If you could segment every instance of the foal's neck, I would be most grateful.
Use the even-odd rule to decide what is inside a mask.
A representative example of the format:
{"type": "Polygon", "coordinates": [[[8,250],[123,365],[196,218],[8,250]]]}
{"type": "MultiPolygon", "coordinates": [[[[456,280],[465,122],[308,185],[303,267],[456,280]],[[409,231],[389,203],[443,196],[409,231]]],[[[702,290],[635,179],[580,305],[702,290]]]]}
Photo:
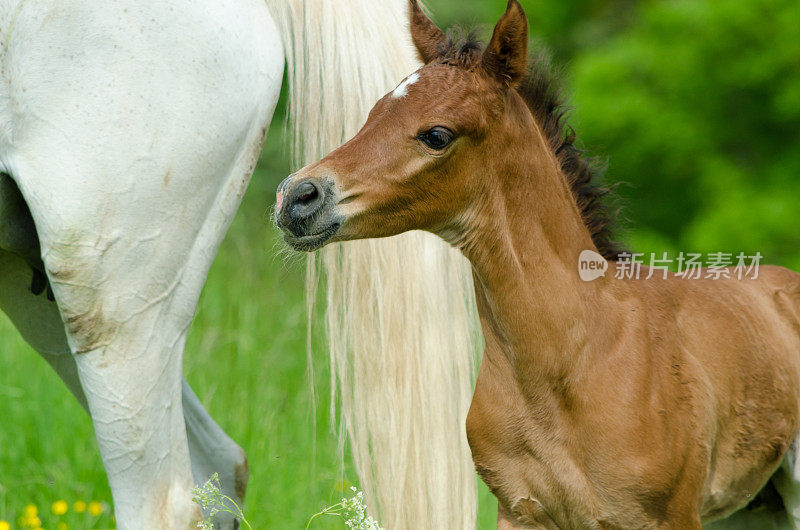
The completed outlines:
{"type": "Polygon", "coordinates": [[[486,345],[486,361],[513,374],[526,394],[553,386],[545,384],[568,379],[586,353],[593,321],[597,322],[603,279],[588,284],[579,278],[578,257],[583,250],[595,248],[561,169],[538,127],[531,125],[534,135],[522,145],[512,140],[507,145],[515,146],[503,160],[497,161],[487,177],[483,203],[468,216],[468,227],[457,244],[473,265],[476,294],[486,345]]]}

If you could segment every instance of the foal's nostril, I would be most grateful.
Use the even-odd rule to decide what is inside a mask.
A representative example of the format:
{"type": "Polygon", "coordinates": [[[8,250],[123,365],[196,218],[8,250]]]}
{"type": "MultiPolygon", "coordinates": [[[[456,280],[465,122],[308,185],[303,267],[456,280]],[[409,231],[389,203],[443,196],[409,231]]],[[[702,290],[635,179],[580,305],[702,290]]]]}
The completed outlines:
{"type": "Polygon", "coordinates": [[[316,179],[308,179],[294,185],[288,184],[285,191],[286,197],[284,198],[279,194],[279,200],[285,203],[286,218],[295,222],[304,221],[313,217],[322,208],[325,201],[325,194],[321,185],[316,179]]]}
{"type": "Polygon", "coordinates": [[[298,185],[298,195],[297,202],[302,205],[306,206],[312,203],[319,198],[319,192],[316,186],[310,182],[306,182],[298,185]]]}
{"type": "Polygon", "coordinates": [[[312,249],[304,243],[299,242],[310,239],[328,238],[338,229],[339,225],[331,220],[335,213],[330,199],[334,197],[332,193],[332,183],[313,177],[300,174],[282,184],[279,188],[277,198],[278,203],[276,220],[288,241],[297,240],[294,244],[295,248],[312,249]]]}

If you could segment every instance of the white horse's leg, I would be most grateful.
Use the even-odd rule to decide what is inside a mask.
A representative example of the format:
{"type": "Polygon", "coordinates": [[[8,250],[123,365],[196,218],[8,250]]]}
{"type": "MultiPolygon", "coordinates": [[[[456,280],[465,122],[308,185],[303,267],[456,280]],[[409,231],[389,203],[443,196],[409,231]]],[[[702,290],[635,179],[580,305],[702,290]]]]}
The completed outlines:
{"type": "MultiPolygon", "coordinates": [[[[208,414],[186,381],[183,381],[183,406],[193,473],[196,483],[203,483],[214,473],[218,473],[223,492],[234,500],[241,506],[246,490],[249,473],[247,461],[244,451],[226,435],[208,414]]],[[[233,524],[233,516],[226,513],[219,513],[214,520],[216,528],[230,528],[233,524]]]]}
{"type": "MultiPolygon", "coordinates": [[[[184,235],[165,227],[172,249],[136,249],[137,237],[146,227],[131,225],[128,219],[123,226],[112,226],[111,232],[117,234],[113,243],[101,241],[101,249],[94,249],[92,240],[98,237],[98,226],[88,221],[82,226],[75,225],[63,232],[60,226],[52,233],[40,231],[45,263],[59,306],[95,427],[97,438],[113,494],[120,528],[186,528],[200,517],[199,508],[191,502],[189,491],[193,484],[182,406],[181,363],[185,336],[202,283],[213,253],[203,239],[180,251],[184,235]],[[131,267],[115,279],[115,260],[105,260],[115,247],[132,259],[131,267]]],[[[44,215],[55,210],[47,208],[44,215]]]]}
{"type": "Polygon", "coordinates": [[[50,364],[83,407],[88,410],[85,396],[79,380],[76,363],[70,352],[63,326],[56,303],[47,299],[44,293],[34,295],[30,289],[32,270],[26,262],[17,255],[0,250],[0,311],[6,313],[28,344],[35,350],[50,364]]]}
{"type": "MultiPolygon", "coordinates": [[[[170,379],[152,370],[142,369],[145,379],[125,368],[125,359],[110,362],[110,357],[117,353],[108,346],[86,353],[76,358],[69,352],[63,326],[55,305],[43,296],[35,296],[28,292],[25,280],[31,269],[15,255],[4,253],[0,257],[0,271],[2,275],[2,306],[26,339],[53,365],[80,401],[84,399],[83,387],[94,420],[101,449],[114,493],[120,526],[130,528],[169,528],[178,526],[178,517],[189,523],[191,504],[184,498],[184,506],[175,506],[175,499],[170,499],[170,490],[175,488],[176,471],[159,469],[163,465],[178,466],[170,452],[187,453],[178,446],[156,453],[152,451],[153,444],[144,438],[154,438],[161,444],[169,444],[176,437],[172,432],[160,433],[153,432],[155,427],[175,430],[175,425],[162,421],[149,409],[162,408],[171,420],[175,410],[181,412],[174,399],[164,399],[164,391],[157,386],[170,379]],[[96,361],[100,355],[107,355],[108,369],[87,370],[86,361],[96,361]],[[133,498],[135,489],[141,487],[161,488],[149,501],[140,492],[133,498]],[[144,392],[136,392],[134,385],[149,385],[156,382],[144,392]],[[155,396],[155,400],[143,399],[148,393],[155,396]],[[75,379],[78,372],[83,385],[75,379]],[[132,507],[140,513],[129,513],[132,507]],[[133,472],[125,472],[123,465],[133,472]]],[[[84,335],[72,330],[70,340],[86,340],[84,335]]],[[[191,480],[184,488],[191,487],[191,480]]]]}
{"type": "Polygon", "coordinates": [[[36,222],[44,264],[55,295],[92,418],[114,498],[119,528],[188,528],[201,514],[191,500],[192,475],[182,405],[181,361],[184,342],[207,271],[252,173],[280,87],[283,58],[267,8],[256,0],[223,3],[142,0],[110,5],[85,0],[21,3],[3,60],[10,120],[0,136],[0,160],[18,184],[36,222]]]}
{"type": "MultiPolygon", "coordinates": [[[[50,364],[84,408],[88,410],[86,398],[79,380],[76,362],[68,347],[66,335],[56,304],[46,298],[45,294],[34,295],[30,290],[32,271],[29,265],[21,258],[11,253],[0,251],[0,310],[6,313],[28,343],[50,364]]],[[[222,492],[240,503],[244,497],[248,474],[245,453],[214,422],[203,408],[185,379],[182,386],[182,400],[192,468],[195,484],[201,484],[214,472],[219,473],[222,492]]],[[[213,520],[215,528],[230,529],[234,527],[233,517],[226,513],[220,513],[213,520]]]]}
{"type": "MultiPolygon", "coordinates": [[[[98,442],[114,498],[117,517],[122,528],[185,528],[200,518],[199,508],[192,504],[189,492],[193,484],[181,400],[181,376],[182,350],[197,291],[181,287],[184,280],[178,264],[170,264],[155,252],[160,274],[124,283],[120,282],[107,283],[114,273],[103,259],[113,244],[97,252],[90,241],[100,227],[95,225],[87,232],[76,226],[59,228],[52,234],[41,233],[45,265],[58,301],[94,425],[98,442]],[[131,298],[121,301],[116,294],[117,289],[131,298]]],[[[131,266],[145,268],[151,264],[146,260],[135,260],[131,266]]],[[[177,259],[191,259],[192,250],[177,253],[177,259]]],[[[135,245],[127,248],[125,252],[136,252],[135,245]]],[[[137,232],[145,227],[132,226],[137,232]]],[[[134,242],[126,240],[125,247],[134,242]]]]}
{"type": "MultiPolygon", "coordinates": [[[[79,380],[76,362],[69,349],[64,328],[55,302],[49,301],[44,294],[34,295],[30,290],[32,270],[24,260],[14,254],[0,251],[0,310],[6,313],[28,343],[50,364],[84,408],[88,410],[86,398],[79,380]]],[[[247,462],[244,452],[214,422],[203,408],[185,379],[182,386],[183,408],[195,484],[202,484],[214,472],[219,473],[222,492],[240,503],[243,499],[247,481],[247,462]]],[[[221,512],[213,520],[215,527],[224,530],[234,528],[233,516],[221,512]]]]}

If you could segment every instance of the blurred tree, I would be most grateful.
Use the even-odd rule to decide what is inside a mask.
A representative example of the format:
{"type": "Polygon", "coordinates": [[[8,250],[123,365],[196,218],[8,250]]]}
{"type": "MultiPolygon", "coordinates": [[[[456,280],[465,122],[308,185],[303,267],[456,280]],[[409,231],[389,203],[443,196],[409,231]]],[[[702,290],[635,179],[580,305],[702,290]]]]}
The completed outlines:
{"type": "Polygon", "coordinates": [[[599,45],[578,51],[572,71],[579,128],[587,145],[604,150],[609,158],[609,179],[627,181],[634,187],[623,192],[629,197],[626,209],[634,227],[632,242],[657,251],[666,244],[687,251],[761,251],[767,260],[800,267],[800,3],[793,0],[686,0],[639,3],[630,28],[599,45]]]}

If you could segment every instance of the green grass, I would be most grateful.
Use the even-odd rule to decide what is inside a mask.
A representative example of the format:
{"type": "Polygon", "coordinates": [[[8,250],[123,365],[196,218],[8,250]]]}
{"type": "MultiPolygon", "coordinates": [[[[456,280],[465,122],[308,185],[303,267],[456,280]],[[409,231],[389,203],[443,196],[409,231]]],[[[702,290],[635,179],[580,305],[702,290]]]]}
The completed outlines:
{"type": "MultiPolygon", "coordinates": [[[[184,361],[184,374],[216,422],[248,452],[251,475],[244,512],[256,529],[302,529],[311,515],[340,499],[342,494],[335,436],[330,429],[327,355],[318,340],[315,349],[316,423],[313,414],[305,351],[306,327],[303,257],[280,252],[283,246],[269,218],[276,185],[289,171],[274,130],[242,205],[213,265],[188,339],[184,361]]],[[[55,529],[58,521],[66,521],[71,529],[113,528],[108,507],[100,518],[74,512],[72,505],[75,500],[97,500],[111,506],[111,498],[89,418],[45,362],[25,344],[4,315],[0,314],[0,505],[0,519],[14,524],[28,503],[36,504],[46,529],[55,529]],[[68,513],[58,518],[50,513],[51,503],[62,498],[71,505],[68,513]]],[[[493,528],[495,518],[487,492],[482,492],[487,506],[481,527],[493,528]]],[[[337,519],[316,520],[312,528],[343,528],[337,519]]],[[[346,466],[343,478],[356,483],[355,473],[346,466]]]]}

